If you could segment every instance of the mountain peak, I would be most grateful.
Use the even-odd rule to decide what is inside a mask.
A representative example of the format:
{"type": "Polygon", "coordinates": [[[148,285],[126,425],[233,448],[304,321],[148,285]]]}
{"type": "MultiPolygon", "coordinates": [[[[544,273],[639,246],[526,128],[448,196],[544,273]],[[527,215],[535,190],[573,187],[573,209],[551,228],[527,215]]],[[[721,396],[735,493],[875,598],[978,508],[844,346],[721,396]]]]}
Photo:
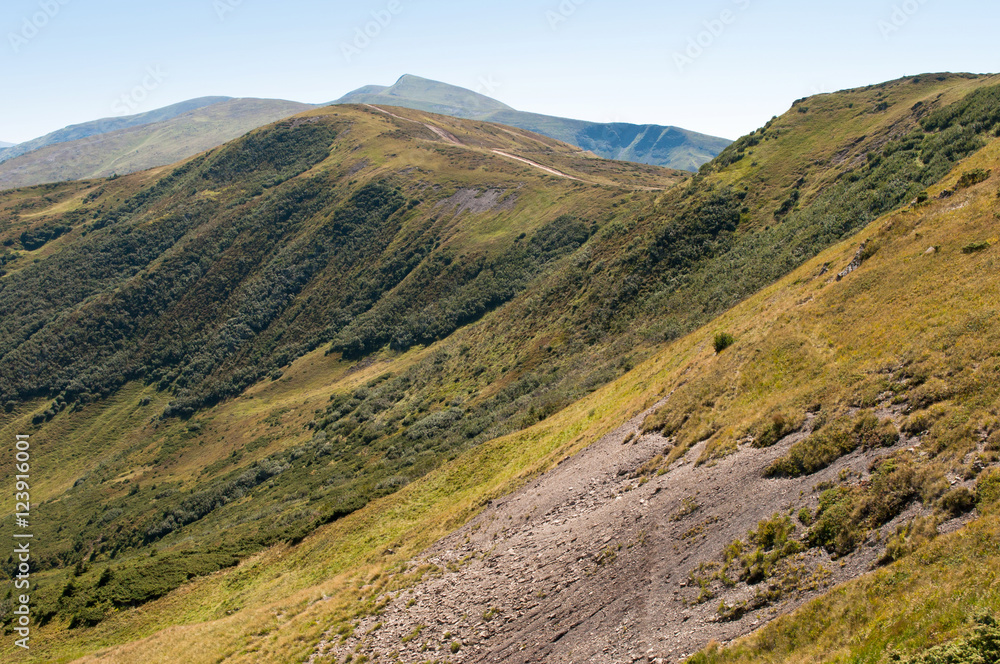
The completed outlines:
{"type": "Polygon", "coordinates": [[[405,73],[390,87],[369,85],[349,93],[334,103],[379,103],[400,106],[447,115],[472,119],[500,111],[513,111],[514,109],[494,99],[465,88],[405,73]]]}
{"type": "Polygon", "coordinates": [[[365,86],[347,94],[332,104],[378,104],[408,108],[466,119],[483,120],[518,127],[569,143],[604,158],[649,164],[694,171],[720,153],[731,141],[678,128],[655,125],[635,125],[624,123],[597,123],[518,111],[492,98],[465,88],[405,73],[391,86],[365,86]]]}

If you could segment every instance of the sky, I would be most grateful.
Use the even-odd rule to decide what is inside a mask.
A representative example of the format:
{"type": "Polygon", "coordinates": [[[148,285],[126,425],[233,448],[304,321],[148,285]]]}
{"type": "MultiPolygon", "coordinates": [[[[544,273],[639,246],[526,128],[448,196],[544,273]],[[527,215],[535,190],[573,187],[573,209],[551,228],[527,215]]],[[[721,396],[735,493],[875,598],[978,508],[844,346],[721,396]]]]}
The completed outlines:
{"type": "Polygon", "coordinates": [[[735,139],[787,110],[794,99],[929,72],[1000,72],[1000,51],[995,44],[1000,5],[993,0],[861,0],[810,2],[783,0],[711,0],[704,2],[613,0],[351,0],[4,0],[0,9],[0,141],[21,142],[74,123],[146,111],[199,96],[265,97],[323,104],[365,84],[391,85],[402,74],[413,74],[477,90],[522,110],[589,120],[664,124],[735,139]]]}

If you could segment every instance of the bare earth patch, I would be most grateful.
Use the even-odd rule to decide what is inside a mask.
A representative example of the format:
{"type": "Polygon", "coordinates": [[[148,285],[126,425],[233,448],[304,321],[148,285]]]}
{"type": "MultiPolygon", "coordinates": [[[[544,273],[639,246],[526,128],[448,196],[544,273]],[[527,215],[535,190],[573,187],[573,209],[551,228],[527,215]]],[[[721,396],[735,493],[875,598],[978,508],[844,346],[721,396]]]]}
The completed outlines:
{"type": "MultiPolygon", "coordinates": [[[[732,606],[757,594],[767,584],[718,587],[708,600],[691,576],[701,563],[719,563],[724,547],[776,513],[786,515],[818,504],[817,484],[852,475],[863,480],[873,459],[920,443],[906,438],[893,448],[851,454],[812,476],[793,479],[765,479],[764,469],[809,434],[809,425],[767,449],[744,448],[712,465],[695,466],[705,444],[698,444],[663,475],[640,477],[635,471],[671,444],[659,434],[640,435],[644,413],[516,493],[488,506],[477,518],[411,563],[411,567],[433,566],[421,584],[390,597],[383,613],[362,619],[351,636],[323,641],[315,654],[343,661],[350,654],[391,656],[393,661],[510,662],[677,662],[715,640],[724,643],[745,634],[838,584],[871,570],[896,526],[921,514],[916,504],[847,556],[835,560],[823,550],[813,549],[789,559],[802,580],[796,589],[733,621],[720,618],[720,601],[732,606]]],[[[966,519],[944,524],[941,531],[958,528],[966,519]]],[[[797,523],[797,536],[806,529],[797,523]]]]}

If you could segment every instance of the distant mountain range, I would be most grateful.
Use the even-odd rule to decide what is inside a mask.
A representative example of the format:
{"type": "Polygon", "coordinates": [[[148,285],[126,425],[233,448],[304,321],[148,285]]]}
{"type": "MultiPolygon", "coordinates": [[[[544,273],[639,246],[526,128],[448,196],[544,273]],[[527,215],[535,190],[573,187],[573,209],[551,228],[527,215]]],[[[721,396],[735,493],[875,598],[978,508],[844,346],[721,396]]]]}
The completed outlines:
{"type": "MultiPolygon", "coordinates": [[[[64,181],[121,175],[174,163],[226,143],[254,129],[317,107],[316,105],[283,100],[219,97],[201,97],[144,113],[77,124],[20,144],[0,143],[0,190],[64,181]]],[[[588,122],[519,111],[487,96],[460,87],[406,74],[391,86],[368,85],[352,92],[330,104],[364,104],[402,107],[466,119],[482,120],[521,128],[580,147],[600,157],[694,171],[720,153],[731,141],[669,126],[588,122]]]]}
{"type": "Polygon", "coordinates": [[[732,141],[671,126],[589,122],[519,111],[494,99],[467,89],[410,75],[404,75],[392,86],[369,85],[349,93],[333,103],[338,104],[360,103],[397,106],[468,119],[489,121],[525,129],[578,146],[603,158],[637,162],[693,171],[719,154],[732,141]]]}
{"type": "Polygon", "coordinates": [[[140,115],[102,120],[73,126],[0,152],[0,190],[46,183],[126,174],[179,161],[232,140],[259,127],[311,109],[314,105],[282,100],[212,97],[192,100],[140,115]]]}
{"type": "Polygon", "coordinates": [[[0,147],[10,148],[0,152],[0,163],[22,155],[54,144],[68,142],[96,135],[111,133],[120,130],[169,120],[185,113],[230,100],[230,97],[203,97],[186,101],[149,112],[128,116],[103,119],[69,126],[46,135],[17,145],[0,143],[0,147]]]}
{"type": "MultiPolygon", "coordinates": [[[[15,146],[17,144],[7,142],[5,141],[0,141],[0,148],[7,148],[15,146]]],[[[1,156],[0,156],[1,159],[3,157],[1,156]]]]}

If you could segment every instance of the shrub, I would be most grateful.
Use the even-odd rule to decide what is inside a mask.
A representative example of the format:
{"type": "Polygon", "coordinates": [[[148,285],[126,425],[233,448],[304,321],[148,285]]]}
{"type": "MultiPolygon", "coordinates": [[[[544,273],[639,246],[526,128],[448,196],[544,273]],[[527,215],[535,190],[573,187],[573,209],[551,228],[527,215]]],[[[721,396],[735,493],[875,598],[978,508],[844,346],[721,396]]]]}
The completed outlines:
{"type": "Polygon", "coordinates": [[[963,173],[956,186],[956,189],[964,189],[986,181],[991,176],[991,170],[975,169],[974,170],[963,173]]]}
{"type": "Polygon", "coordinates": [[[888,564],[905,557],[924,544],[934,539],[938,535],[937,522],[933,517],[920,517],[905,525],[900,525],[897,529],[895,535],[888,540],[885,551],[878,562],[882,564],[888,564]]]}
{"type": "Polygon", "coordinates": [[[758,432],[754,437],[753,447],[758,448],[762,448],[771,447],[784,437],[789,434],[793,433],[797,428],[796,424],[790,420],[783,414],[779,412],[772,415],[770,419],[758,432]]]}
{"type": "Polygon", "coordinates": [[[890,447],[899,441],[899,431],[891,420],[887,420],[880,422],[874,414],[869,411],[863,414],[856,422],[854,432],[860,446],[865,449],[873,449],[879,447],[890,447]]]}
{"type": "MultiPolygon", "coordinates": [[[[1000,661],[1000,627],[992,617],[986,615],[976,618],[977,625],[973,634],[950,643],[934,647],[921,654],[916,655],[905,660],[905,664],[956,664],[980,662],[995,662],[1000,661]]],[[[896,655],[892,661],[902,661],[896,655]]]]}
{"type": "Polygon", "coordinates": [[[1000,471],[994,469],[980,475],[976,485],[976,495],[977,505],[981,511],[992,508],[1000,499],[1000,471]]]}
{"type": "Polygon", "coordinates": [[[724,351],[735,343],[735,337],[729,333],[723,332],[718,332],[715,336],[713,342],[714,349],[717,355],[718,354],[724,351]]]}
{"type": "Polygon", "coordinates": [[[940,507],[952,516],[956,517],[971,511],[975,505],[975,497],[971,491],[964,487],[958,487],[945,494],[940,500],[940,507]]]}
{"type": "Polygon", "coordinates": [[[970,254],[975,253],[986,250],[992,245],[987,241],[983,241],[981,242],[973,242],[966,245],[962,248],[962,254],[970,254]]]}
{"type": "Polygon", "coordinates": [[[807,439],[792,446],[787,455],[774,461],[765,472],[766,477],[796,477],[812,474],[828,466],[841,457],[860,448],[867,449],[893,446],[899,439],[899,431],[890,420],[881,421],[870,411],[864,411],[852,423],[842,420],[835,422],[807,439]]]}

